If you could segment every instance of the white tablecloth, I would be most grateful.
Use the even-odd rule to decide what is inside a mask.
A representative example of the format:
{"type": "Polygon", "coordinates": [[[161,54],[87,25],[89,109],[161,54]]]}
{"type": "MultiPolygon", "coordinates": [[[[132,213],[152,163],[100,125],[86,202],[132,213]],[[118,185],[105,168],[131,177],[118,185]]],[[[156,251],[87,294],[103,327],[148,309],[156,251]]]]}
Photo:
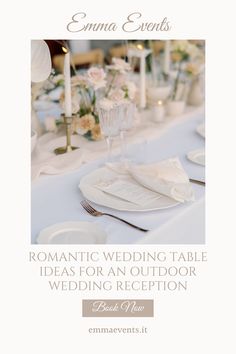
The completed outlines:
{"type": "MultiPolygon", "coordinates": [[[[81,166],[80,169],[63,175],[51,176],[42,176],[32,184],[32,243],[36,243],[36,239],[39,232],[44,228],[55,223],[66,221],[87,221],[99,223],[108,234],[107,243],[112,244],[119,244],[143,242],[154,243],[169,243],[176,244],[187,243],[198,244],[204,243],[204,215],[203,211],[204,207],[204,197],[205,187],[197,185],[193,185],[195,191],[196,199],[194,203],[191,202],[168,209],[144,213],[125,212],[113,211],[116,215],[142,227],[152,230],[155,229],[154,236],[136,230],[120,222],[105,216],[99,218],[95,218],[86,213],[81,207],[80,202],[83,198],[78,186],[81,177],[85,175],[94,169],[104,164],[106,151],[104,146],[103,157],[81,166]],[[195,225],[202,225],[198,232],[188,232],[189,229],[179,227],[188,219],[188,225],[192,225],[189,220],[200,220],[195,225]],[[171,225],[168,231],[159,232],[165,225],[171,225]],[[172,236],[163,236],[168,234],[172,236]]],[[[204,139],[196,133],[196,128],[204,119],[204,113],[202,109],[198,110],[182,117],[174,118],[170,119],[168,124],[162,125],[146,121],[146,127],[143,131],[146,142],[146,157],[145,159],[147,163],[157,161],[175,156],[179,157],[189,177],[205,180],[204,172],[205,168],[189,161],[186,157],[186,153],[192,150],[204,147],[204,139]]],[[[107,208],[98,206],[101,211],[108,211],[107,208]]],[[[141,152],[142,146],[138,145],[136,150],[141,152]]],[[[142,129],[139,129],[139,138],[142,134],[142,129]]],[[[100,144],[101,148],[103,142],[89,144],[100,144]]],[[[148,117],[147,112],[143,117],[148,117]]]]}

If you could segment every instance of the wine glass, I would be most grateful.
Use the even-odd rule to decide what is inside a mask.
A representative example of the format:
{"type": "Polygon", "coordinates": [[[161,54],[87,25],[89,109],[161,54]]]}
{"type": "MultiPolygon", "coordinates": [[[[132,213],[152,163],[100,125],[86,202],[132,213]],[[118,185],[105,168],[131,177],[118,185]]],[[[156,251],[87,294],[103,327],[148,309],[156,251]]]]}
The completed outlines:
{"type": "Polygon", "coordinates": [[[101,130],[106,139],[107,144],[108,148],[108,162],[111,162],[112,152],[112,145],[114,138],[118,136],[120,132],[121,119],[120,118],[121,114],[120,111],[121,107],[117,105],[116,105],[111,108],[107,109],[107,108],[98,107],[98,111],[101,130]]]}
{"type": "Polygon", "coordinates": [[[121,123],[120,128],[121,148],[121,161],[125,161],[127,151],[126,132],[132,129],[136,110],[136,104],[130,101],[127,101],[121,105],[121,123]]]}

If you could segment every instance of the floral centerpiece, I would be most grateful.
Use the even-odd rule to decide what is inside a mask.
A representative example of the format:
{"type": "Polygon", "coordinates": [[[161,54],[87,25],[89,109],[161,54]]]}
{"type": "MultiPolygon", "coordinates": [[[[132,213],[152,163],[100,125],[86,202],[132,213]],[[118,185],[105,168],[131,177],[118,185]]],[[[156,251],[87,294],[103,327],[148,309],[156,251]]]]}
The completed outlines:
{"type": "Polygon", "coordinates": [[[168,114],[172,116],[176,116],[182,114],[184,111],[188,94],[189,87],[190,68],[190,64],[196,63],[198,61],[203,61],[203,54],[199,47],[195,44],[191,43],[186,40],[177,40],[172,42],[171,53],[171,58],[174,66],[176,70],[173,79],[172,87],[173,87],[171,96],[168,102],[167,107],[168,114]]]}
{"type": "MultiPolygon", "coordinates": [[[[119,58],[113,58],[111,65],[107,65],[105,69],[93,66],[81,74],[75,75],[71,77],[72,95],[72,112],[75,116],[72,126],[72,133],[76,133],[84,136],[90,140],[97,140],[101,139],[101,133],[99,123],[99,119],[97,111],[97,104],[102,98],[106,98],[107,102],[119,104],[125,100],[134,100],[136,95],[136,85],[132,82],[128,80],[128,74],[131,70],[130,64],[119,58]]],[[[63,111],[64,109],[64,76],[61,74],[55,74],[53,71],[49,78],[44,82],[32,87],[32,93],[34,100],[59,102],[63,111]]],[[[45,117],[45,125],[46,131],[56,132],[61,123],[61,120],[57,120],[53,117],[45,117]]]]}
{"type": "MultiPolygon", "coordinates": [[[[105,97],[109,101],[118,103],[128,99],[132,100],[135,98],[136,90],[135,84],[127,80],[127,74],[131,69],[130,65],[122,59],[117,58],[113,58],[112,64],[107,66],[105,71],[104,69],[96,67],[92,67],[83,74],[73,76],[71,80],[72,84],[72,113],[77,114],[74,120],[72,127],[73,131],[91,140],[99,140],[101,137],[101,133],[99,123],[99,119],[97,111],[97,105],[98,101],[105,97]]],[[[62,93],[60,100],[62,108],[64,107],[64,93],[62,93]]]]}
{"type": "Polygon", "coordinates": [[[172,42],[171,54],[172,60],[174,64],[177,68],[176,76],[174,80],[172,96],[172,100],[178,100],[177,94],[178,90],[178,87],[181,81],[183,81],[182,82],[186,80],[186,75],[187,73],[186,68],[190,67],[190,63],[192,64],[194,62],[202,59],[202,53],[198,47],[196,46],[198,45],[193,44],[186,40],[177,40],[172,42]]]}
{"type": "MultiPolygon", "coordinates": [[[[105,71],[101,68],[91,67],[88,71],[83,74],[73,76],[71,80],[72,86],[72,113],[76,115],[72,127],[73,132],[82,135],[91,140],[100,140],[101,134],[99,124],[99,119],[96,110],[96,102],[99,90],[103,89],[106,85],[106,81],[105,79],[106,75],[105,71]]],[[[64,93],[61,94],[60,102],[63,109],[64,107],[64,93]]]]}

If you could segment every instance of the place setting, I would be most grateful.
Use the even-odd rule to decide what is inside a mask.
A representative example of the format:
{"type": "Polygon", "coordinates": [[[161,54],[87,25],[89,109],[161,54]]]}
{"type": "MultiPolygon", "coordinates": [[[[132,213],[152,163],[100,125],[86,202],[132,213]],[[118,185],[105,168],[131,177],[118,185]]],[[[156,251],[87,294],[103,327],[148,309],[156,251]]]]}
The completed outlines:
{"type": "Polygon", "coordinates": [[[33,220],[37,220],[37,214],[40,210],[41,228],[38,222],[32,224],[34,244],[101,244],[113,242],[121,243],[127,231],[127,239],[125,243],[134,243],[180,213],[184,209],[188,210],[204,196],[205,181],[196,173],[194,168],[185,166],[181,156],[172,149],[163,159],[161,151],[169,148],[175,140],[181,142],[181,134],[186,134],[189,149],[184,148],[182,152],[191,164],[204,168],[205,164],[205,148],[195,148],[196,142],[191,145],[191,137],[188,132],[187,122],[196,122],[196,139],[205,139],[205,128],[204,121],[200,124],[199,116],[204,118],[204,110],[198,110],[202,102],[199,86],[191,93],[191,82],[203,75],[202,68],[204,48],[202,43],[196,45],[188,41],[159,41],[163,46],[161,50],[156,51],[155,42],[135,41],[121,43],[126,55],[122,57],[111,57],[108,64],[88,64],[88,69],[78,70],[75,62],[76,56],[70,50],[70,41],[55,41],[62,47],[62,53],[53,56],[45,45],[45,40],[34,44],[32,57],[36,63],[32,68],[32,123],[31,136],[33,204],[33,220]],[[57,207],[53,207],[57,182],[60,189],[59,193],[62,199],[70,194],[71,205],[77,205],[75,209],[62,207],[65,212],[65,218],[56,214],[57,207]],[[39,208],[37,201],[39,194],[41,199],[48,199],[45,210],[39,208]],[[43,185],[40,181],[43,175],[55,175],[51,183],[49,177],[43,185]],[[177,102],[184,100],[187,114],[177,106],[177,102]],[[47,116],[47,111],[57,110],[55,117],[47,116]],[[175,133],[175,125],[184,127],[175,133]],[[55,224],[50,223],[50,219],[58,220],[55,224]],[[155,148],[149,149],[150,143],[155,148]]]}

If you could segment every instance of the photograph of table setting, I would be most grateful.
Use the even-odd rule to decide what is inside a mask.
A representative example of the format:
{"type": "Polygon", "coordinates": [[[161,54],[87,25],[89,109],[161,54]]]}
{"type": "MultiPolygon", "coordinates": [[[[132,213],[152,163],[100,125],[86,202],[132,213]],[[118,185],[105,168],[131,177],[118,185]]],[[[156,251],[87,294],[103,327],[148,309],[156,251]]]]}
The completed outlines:
{"type": "Polygon", "coordinates": [[[205,119],[204,103],[205,57],[205,42],[201,40],[122,40],[118,41],[100,40],[31,40],[31,232],[31,244],[205,244],[205,119]]]}

